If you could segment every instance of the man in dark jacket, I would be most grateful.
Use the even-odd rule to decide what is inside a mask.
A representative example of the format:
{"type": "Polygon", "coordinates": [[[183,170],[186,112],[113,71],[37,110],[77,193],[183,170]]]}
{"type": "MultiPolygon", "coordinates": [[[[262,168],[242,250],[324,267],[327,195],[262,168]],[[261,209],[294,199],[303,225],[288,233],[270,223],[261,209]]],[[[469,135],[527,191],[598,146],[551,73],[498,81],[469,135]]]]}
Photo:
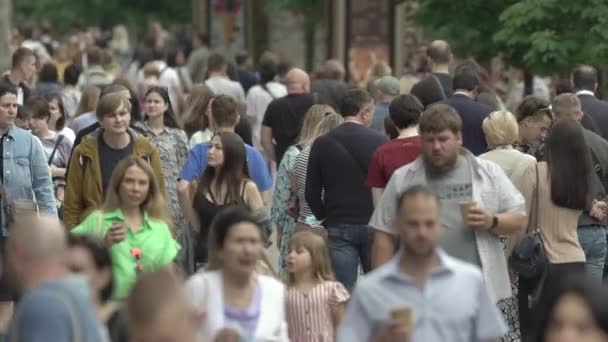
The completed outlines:
{"type": "Polygon", "coordinates": [[[608,139],[608,102],[599,99],[594,95],[598,85],[597,76],[597,72],[593,66],[587,65],[580,65],[573,72],[572,77],[576,93],[580,101],[583,113],[591,118],[595,123],[598,129],[596,132],[605,139],[608,139]]]}
{"type": "Polygon", "coordinates": [[[483,120],[491,113],[491,108],[485,105],[475,101],[475,96],[478,90],[479,84],[479,78],[476,70],[472,67],[464,65],[456,69],[453,81],[454,94],[442,103],[450,105],[459,113],[462,121],[462,126],[463,146],[477,156],[487,151],[487,144],[482,127],[483,120]]]}

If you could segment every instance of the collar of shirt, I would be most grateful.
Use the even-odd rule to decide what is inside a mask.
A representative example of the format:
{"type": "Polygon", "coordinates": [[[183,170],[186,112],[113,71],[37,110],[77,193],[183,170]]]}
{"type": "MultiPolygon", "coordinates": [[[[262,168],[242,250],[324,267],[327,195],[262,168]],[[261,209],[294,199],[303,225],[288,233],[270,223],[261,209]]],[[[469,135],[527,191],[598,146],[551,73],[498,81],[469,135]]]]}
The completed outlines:
{"type": "Polygon", "coordinates": [[[12,140],[14,140],[14,136],[13,136],[15,131],[15,127],[17,127],[13,124],[10,124],[8,131],[3,135],[2,134],[1,138],[7,137],[12,140]]]}
{"type": "MultiPolygon", "coordinates": [[[[123,212],[121,208],[118,208],[113,211],[105,212],[104,213],[104,220],[117,221],[125,222],[125,217],[123,212]]],[[[146,228],[152,228],[149,218],[148,214],[145,210],[144,212],[143,227],[146,228]]]]}
{"type": "Polygon", "coordinates": [[[594,92],[587,90],[580,90],[578,91],[574,94],[578,96],[583,95],[588,95],[592,96],[596,97],[595,96],[594,92]]]}
{"type": "Polygon", "coordinates": [[[155,134],[153,135],[158,135],[164,133],[168,132],[168,127],[166,126],[163,127],[159,134],[156,134],[150,126],[148,121],[144,121],[142,125],[143,129],[148,133],[155,134]]]}
{"type": "MultiPolygon", "coordinates": [[[[386,280],[396,280],[411,285],[415,285],[415,279],[410,275],[405,273],[400,270],[400,262],[403,251],[401,249],[387,264],[387,266],[384,271],[382,278],[386,280]]],[[[451,275],[455,271],[453,262],[447,254],[442,249],[438,248],[436,250],[441,264],[432,271],[428,278],[429,280],[435,278],[451,275]]]]}

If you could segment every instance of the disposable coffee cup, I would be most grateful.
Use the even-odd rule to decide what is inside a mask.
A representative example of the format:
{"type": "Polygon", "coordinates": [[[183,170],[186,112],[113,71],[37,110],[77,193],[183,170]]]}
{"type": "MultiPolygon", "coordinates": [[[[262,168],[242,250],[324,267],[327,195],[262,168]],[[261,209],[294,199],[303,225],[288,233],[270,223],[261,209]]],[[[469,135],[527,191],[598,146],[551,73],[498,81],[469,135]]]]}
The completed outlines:
{"type": "Polygon", "coordinates": [[[476,206],[476,202],[468,201],[466,202],[461,202],[459,203],[462,217],[464,222],[466,222],[466,219],[469,211],[472,207],[476,206]]]}
{"type": "Polygon", "coordinates": [[[411,333],[413,324],[412,321],[412,309],[409,307],[403,307],[401,308],[393,309],[391,312],[391,318],[395,321],[399,322],[399,324],[403,326],[405,330],[409,333],[411,333]]]}

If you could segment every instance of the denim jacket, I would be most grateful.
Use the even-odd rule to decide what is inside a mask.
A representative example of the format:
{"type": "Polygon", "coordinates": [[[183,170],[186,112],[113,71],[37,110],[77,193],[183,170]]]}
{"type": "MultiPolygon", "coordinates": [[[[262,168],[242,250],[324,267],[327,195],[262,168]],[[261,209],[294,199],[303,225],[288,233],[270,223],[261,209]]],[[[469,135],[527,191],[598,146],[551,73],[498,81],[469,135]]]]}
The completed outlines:
{"type": "MultiPolygon", "coordinates": [[[[518,191],[500,167],[492,162],[477,158],[469,150],[463,149],[462,155],[468,160],[472,170],[472,182],[473,200],[486,210],[492,213],[514,212],[526,215],[524,196],[518,191]]],[[[373,214],[369,225],[376,229],[391,234],[395,234],[393,222],[397,212],[397,201],[399,194],[414,185],[427,183],[425,168],[422,155],[415,161],[400,168],[394,172],[373,214]]],[[[497,300],[504,299],[511,296],[511,290],[506,259],[503,250],[499,237],[493,233],[476,231],[475,236],[482,267],[482,272],[490,290],[497,300]]]]}
{"type": "MultiPolygon", "coordinates": [[[[31,200],[35,201],[40,212],[57,216],[57,210],[50,173],[48,167],[46,158],[41,145],[32,134],[27,131],[12,125],[7,134],[1,138],[3,139],[3,183],[6,193],[7,198],[11,201],[20,200],[31,200]]],[[[2,218],[2,236],[8,236],[8,228],[7,221],[4,210],[0,210],[2,218]]]]}

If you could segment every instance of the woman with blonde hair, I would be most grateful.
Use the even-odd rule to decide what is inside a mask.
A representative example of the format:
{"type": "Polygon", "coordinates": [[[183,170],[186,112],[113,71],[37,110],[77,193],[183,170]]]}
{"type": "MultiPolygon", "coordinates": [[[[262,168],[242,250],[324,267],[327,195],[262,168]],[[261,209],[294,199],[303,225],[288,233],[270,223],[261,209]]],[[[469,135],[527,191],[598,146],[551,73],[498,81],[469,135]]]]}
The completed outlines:
{"type": "MultiPolygon", "coordinates": [[[[520,152],[513,146],[519,136],[519,126],[516,118],[511,112],[503,110],[493,112],[483,120],[482,128],[485,135],[489,151],[480,155],[479,158],[489,160],[500,166],[515,186],[523,195],[526,201],[527,213],[530,213],[532,198],[532,187],[526,185],[529,179],[535,177],[537,161],[533,156],[520,152]]],[[[521,338],[518,326],[519,312],[517,304],[517,298],[515,296],[499,302],[499,307],[503,313],[509,328],[508,336],[517,339],[521,338]]],[[[508,237],[506,241],[505,254],[509,256],[515,244],[520,238],[519,233],[508,237]]],[[[511,282],[513,293],[517,293],[518,283],[518,278],[512,275],[511,282]]]]}
{"type": "Polygon", "coordinates": [[[110,250],[114,285],[113,298],[121,300],[126,298],[138,275],[142,272],[170,266],[177,255],[180,248],[179,244],[174,240],[170,226],[171,222],[166,199],[160,183],[157,179],[154,172],[146,160],[133,156],[129,156],[120,161],[116,166],[112,174],[104,202],[100,210],[94,211],[79,225],[72,230],[72,234],[90,234],[100,236],[110,250]]]}
{"type": "Polygon", "coordinates": [[[86,86],[82,92],[81,98],[77,108],[74,114],[74,118],[86,113],[95,111],[101,95],[101,90],[96,86],[86,86]]]}
{"type": "Polygon", "coordinates": [[[182,116],[181,121],[187,134],[190,139],[189,143],[191,148],[196,145],[210,140],[213,134],[210,124],[209,118],[206,114],[214,94],[205,84],[196,84],[192,86],[191,91],[186,102],[186,110],[182,116]]]}
{"type": "Polygon", "coordinates": [[[279,258],[279,271],[283,269],[283,263],[287,252],[285,246],[281,246],[284,234],[291,236],[295,226],[294,215],[290,215],[288,211],[292,197],[294,199],[294,193],[291,184],[291,174],[296,158],[305,146],[309,145],[316,138],[314,134],[316,127],[327,114],[335,113],[332,107],[325,105],[313,105],[305,115],[299,137],[296,144],[288,148],[285,153],[278,168],[277,174],[277,178],[271,211],[271,220],[277,227],[277,235],[278,247],[281,252],[279,258]]]}

